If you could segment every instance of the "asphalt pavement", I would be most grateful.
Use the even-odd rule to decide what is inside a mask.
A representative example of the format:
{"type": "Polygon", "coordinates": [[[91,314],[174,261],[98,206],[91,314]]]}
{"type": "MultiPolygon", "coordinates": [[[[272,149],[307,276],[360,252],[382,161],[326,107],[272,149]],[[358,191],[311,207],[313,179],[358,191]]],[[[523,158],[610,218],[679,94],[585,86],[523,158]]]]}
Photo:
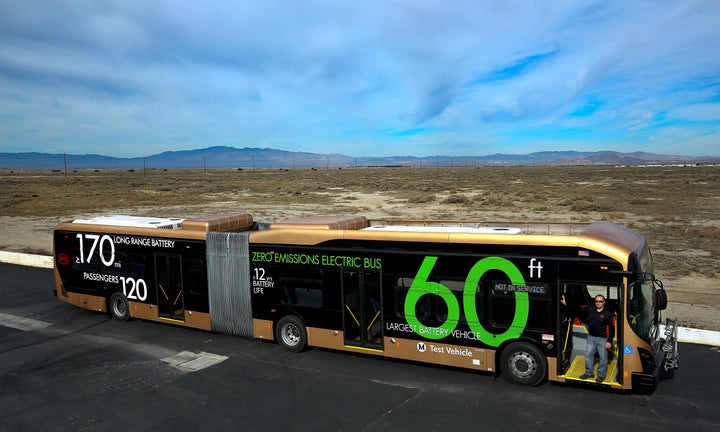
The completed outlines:
{"type": "Polygon", "coordinates": [[[500,377],[460,370],[316,349],[297,354],[287,352],[275,344],[137,320],[117,322],[102,314],[80,309],[54,298],[52,270],[0,263],[0,431],[179,431],[247,431],[405,431],[512,430],[720,431],[720,348],[706,345],[680,344],[680,367],[673,379],[662,381],[653,395],[623,394],[565,384],[546,384],[531,388],[512,385],[500,377]]]}

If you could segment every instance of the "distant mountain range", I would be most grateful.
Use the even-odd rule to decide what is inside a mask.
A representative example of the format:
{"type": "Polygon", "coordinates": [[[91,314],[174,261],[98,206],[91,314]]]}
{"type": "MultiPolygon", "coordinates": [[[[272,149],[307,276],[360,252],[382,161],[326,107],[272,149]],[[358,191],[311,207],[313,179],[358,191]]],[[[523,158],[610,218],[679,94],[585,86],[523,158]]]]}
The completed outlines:
{"type": "Polygon", "coordinates": [[[169,151],[146,157],[120,158],[91,154],[82,155],[39,153],[0,153],[0,169],[54,169],[58,170],[97,169],[161,169],[186,168],[330,168],[380,166],[432,167],[437,166],[450,167],[541,165],[637,165],[660,164],[720,164],[720,157],[695,157],[638,152],[628,153],[609,151],[586,152],[572,151],[557,151],[537,152],[523,155],[497,154],[482,156],[434,156],[422,157],[404,156],[382,157],[353,157],[340,154],[323,154],[287,151],[267,148],[239,148],[216,146],[202,149],[179,151],[169,151]]]}

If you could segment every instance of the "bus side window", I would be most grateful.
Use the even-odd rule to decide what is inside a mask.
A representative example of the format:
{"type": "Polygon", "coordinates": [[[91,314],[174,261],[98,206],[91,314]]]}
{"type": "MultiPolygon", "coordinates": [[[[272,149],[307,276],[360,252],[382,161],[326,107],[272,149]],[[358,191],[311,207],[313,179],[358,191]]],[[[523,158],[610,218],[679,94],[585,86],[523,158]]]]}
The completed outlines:
{"type": "Polygon", "coordinates": [[[572,283],[564,283],[562,289],[562,293],[565,297],[567,303],[573,305],[582,306],[590,303],[590,298],[587,292],[586,284],[572,283]]]}
{"type": "Polygon", "coordinates": [[[128,269],[127,254],[120,252],[115,252],[115,258],[113,266],[106,268],[107,273],[121,275],[127,275],[128,269]]]}
{"type": "Polygon", "coordinates": [[[605,297],[606,301],[606,307],[613,312],[618,312],[619,304],[619,299],[620,287],[613,285],[603,285],[587,284],[587,290],[591,298],[601,295],[605,297]]]}
{"type": "MultiPolygon", "coordinates": [[[[464,281],[444,279],[439,281],[440,284],[450,289],[461,306],[463,303],[464,281]]],[[[448,307],[446,302],[439,296],[434,296],[436,301],[435,304],[435,318],[437,322],[442,323],[446,321],[448,317],[448,307]]],[[[464,308],[461,307],[458,322],[465,323],[466,321],[464,313],[464,308]]],[[[477,288],[474,293],[477,294],[477,288]]]]}
{"type": "Polygon", "coordinates": [[[515,298],[514,293],[503,293],[491,287],[490,294],[490,321],[493,326],[501,328],[505,328],[509,327],[513,319],[515,311],[515,298]]]}
{"type": "Polygon", "coordinates": [[[189,288],[189,294],[200,296],[205,296],[208,294],[207,283],[207,277],[206,275],[204,261],[197,259],[189,259],[185,261],[184,266],[186,270],[185,283],[187,288],[189,288]]]}
{"type": "Polygon", "coordinates": [[[137,279],[140,278],[144,278],[146,273],[145,268],[146,269],[144,256],[140,255],[133,254],[128,257],[129,264],[130,276],[137,279]]]}
{"type": "Polygon", "coordinates": [[[76,247],[71,247],[71,255],[77,258],[73,261],[72,266],[73,270],[91,272],[95,272],[99,271],[100,261],[97,257],[89,262],[85,261],[81,263],[81,258],[80,249],[76,247]]]}
{"type": "Polygon", "coordinates": [[[279,282],[282,304],[308,307],[315,308],[321,308],[324,302],[323,289],[323,285],[322,275],[314,275],[315,277],[289,277],[281,274],[279,282]]]}
{"type": "Polygon", "coordinates": [[[527,329],[539,331],[547,331],[552,328],[551,321],[551,304],[550,287],[546,284],[535,284],[531,286],[518,286],[504,282],[490,282],[490,321],[495,327],[502,328],[508,328],[512,323],[515,317],[516,309],[516,292],[527,292],[529,305],[528,314],[526,325],[527,329]]]}
{"type": "MultiPolygon", "coordinates": [[[[395,311],[396,316],[401,317],[405,317],[404,307],[407,294],[413,281],[413,277],[396,276],[393,284],[395,311]]],[[[434,296],[428,295],[422,295],[415,305],[415,315],[417,319],[426,322],[430,319],[432,310],[431,301],[434,296]]]]}

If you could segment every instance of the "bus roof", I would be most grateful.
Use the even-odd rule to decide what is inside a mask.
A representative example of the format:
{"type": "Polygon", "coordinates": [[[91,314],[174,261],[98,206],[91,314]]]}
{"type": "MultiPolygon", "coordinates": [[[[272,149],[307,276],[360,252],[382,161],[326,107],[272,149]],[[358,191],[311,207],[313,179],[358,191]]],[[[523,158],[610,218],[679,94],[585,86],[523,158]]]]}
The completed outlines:
{"type": "Polygon", "coordinates": [[[311,216],[271,223],[270,229],[299,229],[322,230],[352,230],[365,228],[369,226],[369,222],[367,218],[363,216],[311,216]]]}
{"type": "Polygon", "coordinates": [[[62,230],[88,232],[101,232],[112,234],[139,235],[157,237],[167,237],[203,240],[209,231],[232,232],[248,231],[253,229],[255,225],[252,215],[245,213],[226,213],[196,218],[171,218],[116,215],[77,219],[69,222],[64,222],[57,225],[54,230],[62,230]]]}
{"type": "Polygon", "coordinates": [[[311,216],[273,223],[268,230],[251,233],[251,242],[262,243],[296,245],[311,245],[332,240],[394,241],[401,242],[452,243],[501,244],[513,245],[573,247],[597,251],[626,264],[629,255],[644,245],[644,239],[640,235],[621,226],[606,222],[581,223],[503,222],[455,221],[383,220],[368,220],[363,217],[353,216],[311,216]]]}
{"type": "Polygon", "coordinates": [[[120,215],[98,216],[90,218],[78,219],[72,221],[73,224],[78,224],[101,225],[111,227],[124,227],[139,228],[184,230],[208,232],[209,231],[221,231],[226,232],[251,230],[254,224],[252,215],[245,213],[226,213],[204,217],[187,219],[179,218],[151,217],[120,215]]]}
{"type": "Polygon", "coordinates": [[[269,225],[269,229],[255,231],[255,223],[251,214],[245,213],[227,213],[197,218],[158,218],[114,215],[75,220],[71,223],[60,224],[56,229],[90,231],[105,231],[115,233],[202,239],[210,231],[230,232],[251,231],[250,242],[257,243],[296,245],[312,245],[334,240],[383,241],[438,243],[499,244],[513,245],[574,247],[596,251],[625,263],[632,252],[644,246],[644,239],[638,234],[623,227],[605,222],[582,223],[500,222],[421,220],[370,220],[364,216],[311,216],[275,222],[269,225]]]}
{"type": "Polygon", "coordinates": [[[73,220],[73,223],[81,224],[104,225],[143,228],[166,229],[180,229],[184,219],[178,218],[148,217],[121,215],[109,215],[107,216],[100,216],[89,218],[73,220]]]}
{"type": "Polygon", "coordinates": [[[375,225],[362,229],[369,231],[400,232],[413,232],[417,233],[432,232],[461,233],[494,234],[522,234],[522,229],[514,227],[484,227],[462,226],[426,226],[390,225],[375,225]]]}

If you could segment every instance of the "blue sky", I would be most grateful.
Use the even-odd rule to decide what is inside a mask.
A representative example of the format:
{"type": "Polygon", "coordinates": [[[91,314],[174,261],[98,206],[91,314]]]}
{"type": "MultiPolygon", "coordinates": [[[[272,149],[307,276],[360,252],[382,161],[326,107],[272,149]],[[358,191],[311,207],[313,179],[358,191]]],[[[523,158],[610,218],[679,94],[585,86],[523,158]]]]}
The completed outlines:
{"type": "Polygon", "coordinates": [[[182,0],[52,1],[0,1],[0,152],[42,152],[133,157],[213,146],[260,147],[354,156],[429,155],[476,156],[504,153],[519,154],[548,150],[648,152],[694,156],[720,154],[720,0],[551,1],[420,1],[186,1],[182,0]]]}

